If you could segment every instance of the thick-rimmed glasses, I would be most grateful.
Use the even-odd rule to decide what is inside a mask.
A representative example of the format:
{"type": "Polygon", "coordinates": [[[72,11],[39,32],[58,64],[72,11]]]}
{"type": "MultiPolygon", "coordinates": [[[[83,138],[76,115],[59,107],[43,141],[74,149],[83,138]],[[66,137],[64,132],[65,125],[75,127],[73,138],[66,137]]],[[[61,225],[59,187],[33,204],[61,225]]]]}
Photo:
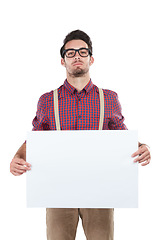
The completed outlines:
{"type": "Polygon", "coordinates": [[[76,55],[77,51],[81,57],[89,57],[87,56],[92,55],[91,50],[87,48],[82,48],[78,49],[68,49],[64,50],[62,56],[63,54],[63,58],[64,58],[64,54],[67,58],[72,58],[76,55]]]}

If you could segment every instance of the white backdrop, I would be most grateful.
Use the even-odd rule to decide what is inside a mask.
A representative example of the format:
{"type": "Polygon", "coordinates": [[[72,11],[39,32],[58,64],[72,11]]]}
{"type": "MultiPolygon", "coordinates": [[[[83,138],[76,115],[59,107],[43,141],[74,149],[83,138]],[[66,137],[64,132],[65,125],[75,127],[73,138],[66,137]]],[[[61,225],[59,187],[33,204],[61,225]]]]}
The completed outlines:
{"type": "MultiPolygon", "coordinates": [[[[159,109],[160,51],[160,15],[159,0],[111,1],[83,1],[79,2],[73,1],[39,1],[1,0],[0,5],[0,91],[1,113],[0,124],[1,128],[0,141],[0,159],[1,163],[0,186],[1,191],[0,206],[0,215],[1,225],[0,238],[6,240],[13,238],[20,239],[46,239],[45,230],[45,209],[26,209],[26,176],[15,177],[9,173],[10,162],[15,153],[26,137],[26,133],[32,129],[32,120],[35,115],[38,99],[44,93],[60,86],[65,80],[65,69],[61,66],[59,50],[63,43],[64,37],[72,30],[80,29],[88,33],[92,40],[95,62],[91,69],[91,79],[97,86],[117,91],[122,107],[122,112],[126,119],[125,123],[129,129],[139,129],[139,141],[147,143],[151,148],[152,162],[149,166],[143,167],[139,166],[139,209],[115,209],[115,240],[156,239],[160,238],[158,217],[160,213],[159,201],[160,203],[159,186],[160,179],[159,170],[159,137],[160,133],[159,122],[159,109]]],[[[76,240],[81,240],[85,238],[80,220],[79,222],[76,240]]]]}

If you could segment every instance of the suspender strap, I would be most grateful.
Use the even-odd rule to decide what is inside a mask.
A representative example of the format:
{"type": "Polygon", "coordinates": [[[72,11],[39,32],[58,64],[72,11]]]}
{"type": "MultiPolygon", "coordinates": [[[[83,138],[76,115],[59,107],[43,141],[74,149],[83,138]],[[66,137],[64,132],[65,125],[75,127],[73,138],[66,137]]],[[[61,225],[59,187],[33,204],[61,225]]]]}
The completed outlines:
{"type": "Polygon", "coordinates": [[[56,128],[57,130],[61,130],[60,127],[59,113],[58,104],[58,89],[55,89],[54,92],[54,112],[55,116],[56,128]]]}
{"type": "MultiPolygon", "coordinates": [[[[60,125],[59,115],[58,100],[58,91],[56,88],[54,91],[54,112],[55,116],[56,128],[57,130],[61,130],[60,125]]],[[[99,89],[100,103],[100,115],[99,126],[99,130],[102,130],[103,128],[104,112],[104,96],[103,91],[100,87],[99,89]]]]}
{"type": "Polygon", "coordinates": [[[100,87],[99,89],[100,103],[100,115],[99,126],[99,130],[102,130],[103,128],[104,114],[104,94],[102,89],[100,87]]]}

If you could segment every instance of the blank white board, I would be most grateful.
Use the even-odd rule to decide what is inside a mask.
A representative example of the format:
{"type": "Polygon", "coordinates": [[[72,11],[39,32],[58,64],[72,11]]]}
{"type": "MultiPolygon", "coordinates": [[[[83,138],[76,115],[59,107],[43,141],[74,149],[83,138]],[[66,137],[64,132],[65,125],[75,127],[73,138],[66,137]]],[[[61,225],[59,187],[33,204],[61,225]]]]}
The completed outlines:
{"type": "Polygon", "coordinates": [[[27,161],[32,165],[31,170],[27,172],[27,207],[65,208],[133,208],[138,207],[138,164],[133,162],[132,154],[138,149],[138,137],[137,131],[121,130],[84,130],[82,131],[33,131],[28,133],[27,140],[27,161]]]}

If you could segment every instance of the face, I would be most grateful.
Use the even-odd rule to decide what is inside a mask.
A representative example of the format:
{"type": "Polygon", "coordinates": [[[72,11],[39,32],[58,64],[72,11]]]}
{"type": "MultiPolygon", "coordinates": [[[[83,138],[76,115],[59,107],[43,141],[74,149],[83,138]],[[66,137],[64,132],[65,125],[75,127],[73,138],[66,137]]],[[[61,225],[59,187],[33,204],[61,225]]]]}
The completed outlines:
{"type": "MultiPolygon", "coordinates": [[[[68,75],[72,77],[81,77],[88,73],[89,71],[90,66],[93,64],[94,60],[94,58],[93,57],[89,55],[88,57],[81,57],[77,51],[76,54],[73,58],[67,58],[65,54],[64,60],[62,57],[61,62],[61,63],[66,69],[68,75]]],[[[81,40],[70,40],[65,46],[65,50],[68,49],[72,48],[73,49],[88,48],[88,44],[81,40]]]]}

